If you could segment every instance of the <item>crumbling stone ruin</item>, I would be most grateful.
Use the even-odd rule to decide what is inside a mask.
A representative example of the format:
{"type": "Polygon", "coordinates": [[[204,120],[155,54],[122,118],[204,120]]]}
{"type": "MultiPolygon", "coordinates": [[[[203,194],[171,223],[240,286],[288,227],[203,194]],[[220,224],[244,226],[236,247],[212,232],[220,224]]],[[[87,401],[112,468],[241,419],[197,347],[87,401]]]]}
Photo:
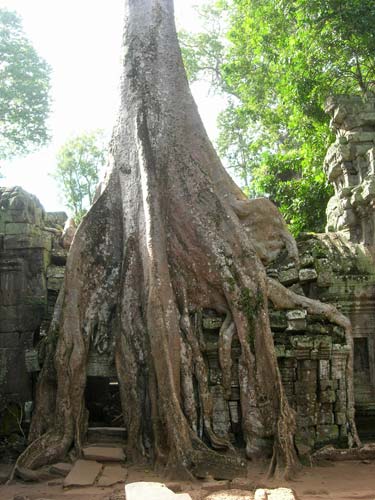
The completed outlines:
{"type": "Polygon", "coordinates": [[[23,420],[29,420],[34,393],[37,374],[43,359],[43,344],[59,289],[62,283],[67,252],[61,245],[64,225],[67,218],[64,212],[46,213],[37,198],[18,187],[0,189],[0,400],[2,413],[0,421],[0,437],[19,430],[11,414],[14,414],[23,420]]]}
{"type": "MultiPolygon", "coordinates": [[[[375,413],[375,336],[372,326],[375,321],[374,210],[375,188],[375,95],[366,98],[343,96],[332,98],[327,102],[327,112],[332,116],[331,125],[337,137],[326,156],[325,167],[329,181],[335,186],[335,196],[330,200],[327,210],[327,232],[323,234],[302,234],[298,240],[299,264],[282,254],[268,266],[267,274],[297,294],[336,305],[351,320],[354,340],[354,390],[357,425],[362,438],[373,438],[371,428],[375,413]]],[[[68,244],[62,238],[66,215],[62,213],[45,213],[38,200],[19,188],[0,188],[0,393],[7,399],[21,405],[34,399],[35,381],[43,360],[43,341],[62,280],[68,244]]],[[[297,428],[296,443],[299,454],[303,456],[328,443],[350,446],[352,437],[348,433],[348,393],[347,378],[351,348],[342,328],[317,315],[309,314],[304,307],[280,311],[270,302],[271,326],[284,387],[290,404],[297,411],[297,428]]],[[[213,401],[213,431],[237,445],[243,444],[238,363],[241,348],[235,333],[232,343],[232,380],[223,380],[219,357],[219,333],[226,318],[211,310],[201,310],[193,319],[198,328],[202,349],[209,374],[209,386],[213,401]]],[[[90,347],[86,404],[91,414],[91,424],[97,420],[103,421],[103,410],[121,412],[119,401],[108,406],[110,384],[116,386],[112,332],[98,330],[90,347]]],[[[118,426],[122,423],[117,414],[105,424],[118,426]]],[[[203,434],[203,415],[198,415],[198,435],[203,434]]]]}
{"type": "MultiPolygon", "coordinates": [[[[372,429],[375,417],[375,335],[372,327],[375,319],[374,217],[375,181],[374,154],[375,150],[375,96],[371,95],[364,100],[358,96],[339,96],[328,100],[326,110],[332,116],[331,127],[337,138],[326,155],[325,168],[329,181],[335,185],[335,196],[330,200],[327,210],[327,234],[302,234],[298,241],[299,267],[282,255],[268,267],[268,274],[298,294],[335,305],[351,319],[354,341],[354,389],[357,425],[362,439],[374,438],[372,429]]],[[[346,380],[350,349],[343,329],[319,316],[308,314],[305,308],[282,311],[274,309],[271,302],[271,325],[284,387],[290,403],[297,413],[297,449],[302,456],[328,443],[346,446],[351,444],[352,437],[347,434],[348,390],[346,380]]],[[[214,430],[223,437],[229,432],[233,440],[241,437],[238,373],[235,365],[240,352],[236,343],[232,344],[233,364],[230,399],[225,397],[220,375],[217,344],[218,334],[223,318],[211,317],[209,311],[203,314],[203,336],[207,339],[206,348],[207,361],[210,368],[210,380],[214,403],[214,430]]]]}
{"type": "Polygon", "coordinates": [[[336,141],[329,149],[326,156],[324,167],[328,178],[335,188],[335,194],[329,202],[327,210],[327,231],[343,231],[352,243],[362,243],[370,247],[375,245],[374,207],[375,187],[375,94],[369,93],[366,97],[341,95],[328,99],[326,106],[326,111],[331,117],[331,129],[336,135],[336,141]]]}

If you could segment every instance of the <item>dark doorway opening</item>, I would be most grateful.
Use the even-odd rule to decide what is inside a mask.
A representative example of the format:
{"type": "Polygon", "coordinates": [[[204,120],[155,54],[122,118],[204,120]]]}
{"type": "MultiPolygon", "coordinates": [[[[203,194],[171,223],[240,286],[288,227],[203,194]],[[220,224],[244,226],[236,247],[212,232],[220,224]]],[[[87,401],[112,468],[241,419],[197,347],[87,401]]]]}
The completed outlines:
{"type": "Polygon", "coordinates": [[[375,396],[374,373],[374,352],[373,339],[368,337],[354,338],[354,386],[357,430],[362,441],[373,441],[375,438],[375,396]]]}
{"type": "Polygon", "coordinates": [[[89,377],[87,379],[85,395],[86,407],[89,412],[89,427],[119,427],[123,426],[123,420],[118,382],[116,378],[108,377],[89,377]]]}

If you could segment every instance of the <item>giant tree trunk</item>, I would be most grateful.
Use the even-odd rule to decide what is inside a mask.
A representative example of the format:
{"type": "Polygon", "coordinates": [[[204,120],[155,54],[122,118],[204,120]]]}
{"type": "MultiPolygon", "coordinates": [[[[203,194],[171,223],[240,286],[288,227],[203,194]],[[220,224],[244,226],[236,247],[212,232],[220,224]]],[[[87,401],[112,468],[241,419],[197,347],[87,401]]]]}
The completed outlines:
{"type": "Polygon", "coordinates": [[[262,438],[274,436],[274,461],[291,473],[299,463],[294,448],[295,417],[284,395],[268,319],[268,286],[264,265],[284,247],[293,259],[297,254],[293,241],[273,204],[256,200],[249,202],[224,170],[206,134],[188,87],[175,32],[172,0],[127,0],[121,115],[111,143],[111,163],[102,192],[78,229],[68,259],[60,315],[54,326],[58,340],[56,349],[51,343],[50,357],[55,356],[57,390],[52,382],[53,365],[46,362],[40,377],[37,406],[32,428],[33,442],[20,459],[20,465],[33,468],[60,458],[73,446],[80,451],[87,421],[84,398],[89,343],[100,341],[105,346],[109,331],[115,340],[116,364],[128,435],[128,451],[134,458],[145,455],[171,470],[187,470],[208,457],[231,457],[229,441],[214,434],[212,426],[212,403],[199,333],[194,317],[203,309],[212,309],[227,316],[219,335],[219,356],[225,390],[229,390],[231,365],[230,350],[231,340],[236,330],[241,345],[240,372],[242,423],[247,455],[251,457],[263,453],[262,438]],[[203,436],[197,433],[197,404],[203,412],[203,436]],[[268,223],[259,232],[259,217],[268,223]],[[41,418],[46,411],[53,414],[53,419],[41,418]]]}

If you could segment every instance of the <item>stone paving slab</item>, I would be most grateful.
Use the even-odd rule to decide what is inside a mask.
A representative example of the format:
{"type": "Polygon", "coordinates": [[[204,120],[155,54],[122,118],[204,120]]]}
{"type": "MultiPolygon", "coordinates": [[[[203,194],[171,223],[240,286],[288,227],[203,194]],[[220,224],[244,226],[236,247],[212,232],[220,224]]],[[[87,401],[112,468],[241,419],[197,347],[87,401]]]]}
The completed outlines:
{"type": "Polygon", "coordinates": [[[124,427],[88,427],[87,438],[88,443],[92,444],[99,443],[104,443],[106,444],[115,442],[122,443],[126,440],[127,433],[124,427]]]}
{"type": "Polygon", "coordinates": [[[65,479],[63,484],[65,487],[76,486],[89,486],[93,484],[98,476],[102,469],[103,465],[95,461],[91,460],[77,460],[72,469],[68,475],[65,479]]]}
{"type": "Polygon", "coordinates": [[[128,500],[192,500],[190,495],[185,493],[174,493],[173,491],[166,487],[166,485],[162,483],[150,482],[136,482],[125,485],[125,499],[128,500]]]}
{"type": "Polygon", "coordinates": [[[98,481],[98,486],[111,486],[118,483],[125,482],[127,475],[127,470],[119,465],[115,465],[113,466],[105,466],[103,471],[98,481]]]}
{"type": "Polygon", "coordinates": [[[57,463],[50,466],[49,470],[51,473],[60,475],[64,477],[67,476],[72,469],[73,465],[69,463],[61,462],[62,463],[57,463]]]}
{"type": "Polygon", "coordinates": [[[113,447],[95,446],[83,447],[83,455],[86,460],[91,460],[98,461],[121,462],[125,461],[125,455],[123,449],[120,447],[113,447]]]}

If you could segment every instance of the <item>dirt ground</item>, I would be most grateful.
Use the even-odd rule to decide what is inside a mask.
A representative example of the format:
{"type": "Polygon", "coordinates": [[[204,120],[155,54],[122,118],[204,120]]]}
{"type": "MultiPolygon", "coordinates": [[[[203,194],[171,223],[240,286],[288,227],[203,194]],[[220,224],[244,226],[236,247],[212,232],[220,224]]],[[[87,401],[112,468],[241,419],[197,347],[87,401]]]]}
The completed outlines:
{"type": "MultiPolygon", "coordinates": [[[[375,461],[366,461],[362,462],[344,462],[328,463],[320,466],[306,467],[301,471],[294,481],[272,480],[267,479],[264,465],[249,465],[248,475],[246,479],[219,482],[214,480],[198,481],[194,483],[183,483],[171,482],[147,469],[140,467],[129,467],[126,482],[145,481],[152,481],[165,482],[172,489],[177,492],[186,492],[190,494],[193,500],[201,500],[210,495],[215,491],[234,489],[239,490],[246,489],[249,493],[257,487],[277,488],[282,486],[292,488],[296,493],[299,500],[343,500],[348,499],[375,500],[375,461]]],[[[35,484],[18,482],[10,485],[0,485],[0,500],[13,500],[18,496],[22,499],[22,495],[30,500],[124,500],[124,485],[120,484],[110,487],[94,487],[65,489],[55,481],[35,484]]],[[[62,479],[56,481],[62,483],[62,479]]],[[[226,498],[231,499],[231,495],[226,498]]]]}

